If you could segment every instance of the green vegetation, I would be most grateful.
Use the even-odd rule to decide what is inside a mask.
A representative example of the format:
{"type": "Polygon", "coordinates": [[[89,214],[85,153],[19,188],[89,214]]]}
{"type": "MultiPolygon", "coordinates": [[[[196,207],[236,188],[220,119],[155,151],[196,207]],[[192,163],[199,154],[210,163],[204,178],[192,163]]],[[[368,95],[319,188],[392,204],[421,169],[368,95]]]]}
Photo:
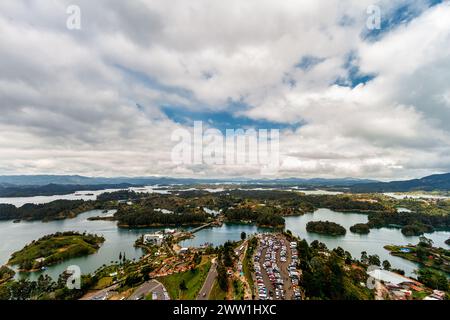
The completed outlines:
{"type": "Polygon", "coordinates": [[[177,300],[195,300],[198,294],[202,287],[211,266],[211,260],[204,258],[204,261],[193,269],[180,273],[173,274],[159,279],[163,284],[166,288],[171,298],[177,300]]]}
{"type": "Polygon", "coordinates": [[[75,217],[81,213],[91,210],[95,208],[95,203],[91,201],[75,200],[58,200],[44,204],[26,204],[19,208],[15,207],[14,205],[4,204],[0,204],[0,220],[26,220],[30,221],[35,220],[44,220],[42,221],[58,220],[75,217]]]}
{"type": "Polygon", "coordinates": [[[358,224],[356,224],[350,227],[350,231],[354,233],[364,234],[368,234],[370,232],[370,228],[369,228],[368,224],[360,223],[358,224]]]}
{"type": "Polygon", "coordinates": [[[430,288],[444,291],[448,291],[449,289],[450,284],[448,279],[446,275],[441,272],[438,271],[430,268],[421,268],[418,272],[418,280],[426,286],[430,288]]]}
{"type": "Polygon", "coordinates": [[[327,249],[326,245],[316,240],[309,246],[305,239],[298,242],[299,266],[302,271],[302,275],[300,284],[307,299],[336,300],[367,300],[373,298],[373,292],[365,287],[360,285],[360,283],[366,283],[368,276],[366,272],[367,266],[353,259],[349,253],[340,248],[330,251],[327,249]]]}
{"type": "Polygon", "coordinates": [[[411,210],[411,212],[377,212],[369,213],[368,219],[370,228],[378,228],[390,226],[398,226],[402,227],[402,233],[407,236],[420,235],[424,233],[432,232],[436,229],[442,229],[446,230],[450,229],[450,200],[424,201],[412,199],[396,200],[390,200],[390,202],[397,205],[411,210]]]}
{"type": "Polygon", "coordinates": [[[132,205],[119,205],[118,210],[114,216],[120,227],[143,227],[156,226],[179,225],[189,225],[202,224],[209,221],[212,217],[201,209],[197,204],[184,198],[172,195],[150,195],[146,194],[146,197],[137,201],[132,205]]]}
{"type": "Polygon", "coordinates": [[[88,275],[82,275],[81,280],[81,289],[68,289],[66,284],[67,282],[68,274],[63,273],[55,283],[48,275],[42,275],[35,281],[31,281],[27,279],[23,279],[16,281],[9,281],[0,285],[0,300],[75,300],[81,298],[93,284],[93,278],[88,275]]]}
{"type": "Polygon", "coordinates": [[[10,265],[18,265],[21,270],[26,271],[34,271],[46,266],[50,265],[72,258],[95,253],[99,249],[100,244],[104,242],[104,238],[96,235],[84,234],[80,234],[76,232],[63,232],[45,236],[27,245],[21,250],[13,253],[8,263],[10,265]]]}
{"type": "Polygon", "coordinates": [[[336,223],[327,221],[312,221],[307,223],[306,230],[309,232],[335,236],[344,235],[346,234],[346,229],[340,225],[336,223]]]}
{"type": "Polygon", "coordinates": [[[252,272],[254,271],[253,264],[253,259],[252,261],[253,254],[257,246],[258,242],[257,238],[256,237],[252,237],[249,241],[248,243],[248,247],[243,262],[243,269],[244,275],[248,283],[253,296],[255,293],[255,286],[253,281],[252,272]]]}
{"type": "Polygon", "coordinates": [[[15,273],[14,271],[6,266],[1,266],[0,269],[0,284],[14,277],[15,273]]]}
{"type": "Polygon", "coordinates": [[[418,263],[428,268],[448,273],[450,273],[450,251],[443,248],[437,248],[432,246],[433,244],[432,240],[424,237],[420,237],[420,241],[416,246],[411,245],[405,246],[385,246],[385,249],[389,250],[392,255],[401,257],[408,260],[418,263]]]}
{"type": "Polygon", "coordinates": [[[243,300],[244,298],[244,289],[242,281],[241,281],[238,279],[234,279],[232,283],[233,283],[233,287],[232,285],[233,291],[233,300],[243,300]]]}
{"type": "Polygon", "coordinates": [[[415,223],[417,224],[407,225],[402,227],[401,232],[406,236],[417,236],[421,235],[425,233],[429,233],[434,231],[433,227],[429,225],[419,224],[421,223],[415,223]]]}
{"type": "Polygon", "coordinates": [[[227,292],[221,289],[217,280],[216,280],[212,288],[209,298],[209,300],[226,300],[227,292]]]}

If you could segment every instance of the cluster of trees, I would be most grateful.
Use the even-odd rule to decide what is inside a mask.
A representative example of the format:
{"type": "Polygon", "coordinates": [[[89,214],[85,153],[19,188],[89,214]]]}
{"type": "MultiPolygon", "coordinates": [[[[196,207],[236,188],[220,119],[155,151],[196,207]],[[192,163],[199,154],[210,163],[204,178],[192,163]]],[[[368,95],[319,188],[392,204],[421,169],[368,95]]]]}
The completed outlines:
{"type": "Polygon", "coordinates": [[[368,224],[370,228],[379,228],[391,225],[397,225],[402,226],[402,232],[406,235],[420,235],[426,232],[433,232],[435,228],[442,228],[446,229],[450,228],[450,215],[430,215],[423,212],[400,212],[396,213],[382,212],[378,212],[374,213],[370,213],[368,217],[368,224]]]}
{"type": "Polygon", "coordinates": [[[239,207],[225,210],[224,213],[226,218],[230,221],[250,221],[255,223],[260,226],[280,227],[285,225],[285,220],[275,208],[271,207],[265,207],[251,208],[247,206],[241,206],[239,207]]]}
{"type": "Polygon", "coordinates": [[[228,281],[227,268],[233,267],[233,262],[235,258],[234,248],[237,244],[228,240],[223,246],[218,247],[217,252],[218,256],[217,261],[217,275],[218,273],[217,279],[219,286],[223,291],[228,291],[228,281]]]}
{"type": "Polygon", "coordinates": [[[121,206],[115,214],[115,217],[118,221],[120,227],[138,227],[160,225],[184,225],[206,223],[211,216],[202,210],[197,210],[190,208],[186,208],[181,212],[165,213],[160,211],[156,211],[152,208],[139,205],[134,207],[125,206],[121,206]]]}
{"type": "Polygon", "coordinates": [[[353,269],[352,264],[358,263],[352,259],[351,254],[341,248],[337,248],[331,251],[327,249],[326,245],[317,241],[313,241],[309,247],[305,239],[298,242],[299,262],[302,273],[300,284],[304,291],[306,297],[310,299],[335,300],[367,300],[372,298],[372,292],[364,287],[360,286],[361,282],[366,283],[368,277],[364,268],[357,267],[353,269]]]}
{"type": "Polygon", "coordinates": [[[81,298],[87,291],[91,287],[95,284],[97,280],[89,275],[81,275],[81,289],[69,289],[67,286],[67,280],[70,275],[64,273],[60,275],[57,281],[55,281],[47,275],[42,275],[35,281],[31,281],[27,279],[23,279],[16,281],[10,281],[0,285],[0,300],[75,300],[81,298]]]}
{"type": "Polygon", "coordinates": [[[141,199],[146,197],[149,195],[146,193],[138,193],[134,191],[126,190],[117,190],[119,191],[110,192],[106,192],[101,194],[97,196],[97,200],[105,202],[109,201],[130,200],[141,199]]]}
{"type": "Polygon", "coordinates": [[[315,208],[328,208],[337,211],[343,211],[366,212],[392,212],[396,211],[388,204],[380,201],[366,201],[359,199],[354,196],[350,195],[307,195],[300,198],[305,202],[309,203],[315,208]]]}
{"type": "Polygon", "coordinates": [[[95,207],[94,202],[79,200],[58,200],[44,204],[26,204],[19,208],[9,204],[0,204],[0,220],[11,220],[15,219],[20,220],[42,220],[46,221],[63,219],[68,218],[73,218],[81,213],[92,209],[95,207]]]}
{"type": "Polygon", "coordinates": [[[354,233],[365,234],[371,233],[370,232],[370,227],[367,225],[369,224],[359,223],[350,227],[350,231],[354,233]]]}
{"type": "Polygon", "coordinates": [[[346,233],[346,229],[342,226],[336,223],[327,221],[312,221],[307,223],[306,228],[307,231],[322,234],[331,235],[335,236],[340,235],[345,235],[346,233]]]}
{"type": "Polygon", "coordinates": [[[418,270],[418,280],[426,286],[430,288],[444,291],[448,291],[450,287],[450,284],[448,279],[446,275],[443,273],[431,268],[422,268],[418,270]]]}

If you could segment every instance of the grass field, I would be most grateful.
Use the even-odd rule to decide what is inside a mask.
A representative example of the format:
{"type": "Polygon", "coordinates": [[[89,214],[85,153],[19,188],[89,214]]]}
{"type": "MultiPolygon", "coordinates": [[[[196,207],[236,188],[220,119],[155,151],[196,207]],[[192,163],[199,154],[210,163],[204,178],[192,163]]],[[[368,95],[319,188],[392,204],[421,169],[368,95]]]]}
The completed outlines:
{"type": "Polygon", "coordinates": [[[216,280],[212,288],[210,295],[209,300],[225,300],[226,298],[227,293],[220,288],[217,280],[216,280]]]}
{"type": "Polygon", "coordinates": [[[163,283],[167,290],[171,298],[175,300],[195,300],[198,294],[202,287],[211,266],[211,262],[208,258],[203,258],[201,263],[197,267],[193,269],[188,271],[167,276],[159,279],[163,283]],[[186,290],[181,290],[180,285],[184,279],[186,290]]]}

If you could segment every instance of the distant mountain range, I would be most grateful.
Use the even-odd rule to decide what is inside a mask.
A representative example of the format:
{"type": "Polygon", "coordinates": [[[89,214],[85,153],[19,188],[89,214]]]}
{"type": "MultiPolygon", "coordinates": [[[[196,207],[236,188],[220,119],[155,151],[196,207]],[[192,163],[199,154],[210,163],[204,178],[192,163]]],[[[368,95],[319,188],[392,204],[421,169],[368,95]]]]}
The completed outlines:
{"type": "Polygon", "coordinates": [[[403,181],[379,182],[354,185],[349,189],[353,192],[396,192],[419,191],[450,191],[450,173],[445,174],[438,174],[432,175],[419,179],[415,179],[403,181]]]}
{"type": "Polygon", "coordinates": [[[52,184],[61,185],[115,185],[119,184],[142,185],[152,185],[157,184],[161,185],[174,184],[201,184],[234,182],[235,183],[262,184],[284,184],[295,185],[318,186],[350,186],[363,183],[368,183],[379,182],[375,180],[347,178],[337,179],[326,179],[320,178],[308,179],[294,178],[272,179],[248,179],[244,178],[238,179],[205,179],[183,178],[157,177],[116,177],[112,178],[98,177],[88,177],[76,175],[16,175],[14,176],[0,176],[0,186],[6,187],[17,186],[40,186],[52,184]]]}
{"type": "Polygon", "coordinates": [[[184,184],[240,183],[245,184],[278,185],[294,186],[316,188],[320,187],[327,188],[341,189],[353,192],[388,192],[425,191],[446,191],[450,190],[450,173],[432,175],[419,179],[400,181],[383,182],[367,179],[359,179],[349,178],[333,179],[315,178],[311,179],[293,178],[271,179],[205,179],[183,178],[159,177],[116,177],[112,178],[100,177],[88,177],[76,175],[28,175],[0,176],[0,196],[7,196],[8,194],[25,193],[32,193],[45,194],[55,192],[59,190],[58,194],[64,193],[68,191],[89,190],[98,190],[104,188],[119,188],[129,186],[184,184]]]}

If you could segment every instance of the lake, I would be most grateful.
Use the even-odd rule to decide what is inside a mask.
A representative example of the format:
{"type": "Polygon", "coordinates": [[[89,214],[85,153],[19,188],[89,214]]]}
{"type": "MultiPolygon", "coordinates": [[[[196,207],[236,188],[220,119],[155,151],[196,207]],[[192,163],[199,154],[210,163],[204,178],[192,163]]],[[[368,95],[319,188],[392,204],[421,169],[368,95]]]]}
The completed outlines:
{"type": "Polygon", "coordinates": [[[113,192],[123,190],[128,190],[137,192],[154,193],[166,194],[171,193],[167,190],[164,190],[163,187],[155,186],[147,186],[143,187],[134,187],[119,189],[107,189],[91,191],[79,191],[72,193],[64,195],[41,196],[25,197],[20,197],[0,198],[0,204],[11,204],[17,207],[20,207],[27,203],[38,204],[43,204],[58,200],[96,200],[98,195],[108,192],[113,192]]]}
{"type": "MultiPolygon", "coordinates": [[[[110,215],[115,211],[104,213],[98,210],[94,210],[82,214],[75,218],[60,221],[42,222],[28,222],[14,223],[10,221],[0,222],[0,265],[6,263],[12,253],[23,248],[26,244],[43,236],[60,231],[73,231],[93,233],[104,236],[106,241],[97,253],[84,257],[71,259],[62,263],[48,268],[45,272],[55,279],[70,265],[76,265],[80,266],[82,273],[91,273],[103,265],[118,260],[120,252],[124,253],[128,259],[139,259],[143,253],[141,249],[134,248],[134,242],[142,234],[154,232],[163,228],[133,229],[121,229],[116,226],[116,222],[108,221],[88,221],[88,217],[110,215]]],[[[367,235],[354,234],[349,231],[349,227],[357,223],[367,223],[367,215],[355,213],[345,213],[337,212],[327,209],[320,209],[316,212],[294,217],[286,217],[286,228],[309,242],[318,240],[324,243],[331,249],[339,246],[348,251],[356,258],[360,258],[361,252],[365,251],[369,254],[378,254],[381,260],[389,260],[393,267],[403,269],[409,277],[417,267],[416,264],[400,258],[392,256],[382,247],[388,244],[401,245],[418,243],[420,237],[406,237],[397,229],[386,228],[374,229],[367,235]],[[347,228],[347,235],[336,237],[315,234],[306,232],[306,224],[310,221],[317,221],[326,220],[338,223],[347,228]]],[[[203,229],[195,234],[195,238],[186,240],[180,243],[183,246],[199,246],[208,242],[216,246],[224,243],[228,240],[239,240],[242,231],[248,235],[260,232],[265,232],[269,229],[259,228],[254,225],[242,224],[224,224],[220,227],[203,229]]],[[[437,247],[449,248],[444,242],[450,237],[450,232],[440,231],[425,235],[433,240],[437,247]]],[[[40,273],[33,273],[29,278],[36,279],[40,273]]],[[[17,277],[28,276],[28,274],[18,274],[17,277]]]]}

